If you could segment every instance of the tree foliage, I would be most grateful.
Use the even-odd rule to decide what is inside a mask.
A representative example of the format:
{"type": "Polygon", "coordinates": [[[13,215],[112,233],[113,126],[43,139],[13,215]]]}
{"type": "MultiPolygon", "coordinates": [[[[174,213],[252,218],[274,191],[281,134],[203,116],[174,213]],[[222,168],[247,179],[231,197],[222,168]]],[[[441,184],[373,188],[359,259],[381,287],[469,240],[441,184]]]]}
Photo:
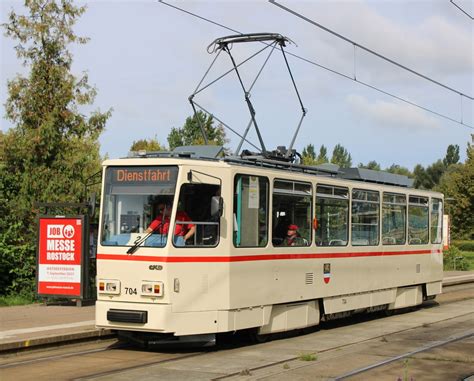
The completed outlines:
{"type": "Polygon", "coordinates": [[[330,162],[327,156],[327,148],[323,145],[321,145],[317,159],[317,163],[319,164],[326,163],[330,162]]]}
{"type": "Polygon", "coordinates": [[[449,167],[443,175],[438,185],[435,189],[445,194],[446,201],[445,204],[445,211],[450,215],[451,221],[453,238],[462,239],[474,239],[474,135],[472,135],[472,144],[468,144],[467,151],[467,158],[464,164],[454,164],[449,167]]]}
{"type": "Polygon", "coordinates": [[[446,169],[446,166],[444,165],[442,160],[437,160],[436,162],[430,165],[426,169],[420,164],[416,165],[413,171],[414,179],[415,177],[414,186],[415,188],[431,190],[438,184],[442,176],[446,169]]]}
{"type": "Polygon", "coordinates": [[[8,97],[5,105],[7,118],[15,125],[2,136],[3,148],[3,164],[0,168],[0,180],[2,193],[0,209],[3,216],[0,222],[0,250],[6,263],[0,262],[1,291],[27,291],[32,289],[35,265],[36,211],[33,206],[34,202],[77,201],[84,197],[84,181],[100,169],[100,162],[98,138],[111,113],[96,111],[87,116],[80,112],[81,106],[92,104],[97,91],[88,84],[88,78],[86,74],[77,79],[71,72],[72,57],[67,46],[72,43],[84,44],[88,39],[74,35],[73,27],[77,20],[84,12],[86,8],[74,6],[71,0],[54,1],[48,0],[25,0],[26,15],[20,15],[11,10],[7,24],[2,24],[6,35],[17,42],[15,48],[17,55],[29,72],[27,76],[19,75],[8,82],[8,97]]]}
{"type": "Polygon", "coordinates": [[[379,163],[378,163],[374,160],[370,161],[366,164],[360,163],[358,165],[359,168],[363,168],[367,169],[380,171],[381,169],[381,167],[379,163]]]}
{"type": "Polygon", "coordinates": [[[130,148],[130,151],[141,151],[141,150],[153,152],[151,151],[161,151],[165,150],[165,147],[160,144],[156,136],[154,138],[146,139],[141,139],[133,142],[130,148]]]}
{"type": "Polygon", "coordinates": [[[315,148],[314,144],[309,144],[303,149],[302,154],[302,164],[307,165],[317,165],[321,164],[326,163],[329,161],[327,157],[327,148],[323,145],[320,147],[318,155],[316,155],[315,148]]]}
{"type": "Polygon", "coordinates": [[[447,167],[449,167],[449,165],[456,164],[458,163],[460,159],[459,150],[459,146],[457,145],[449,145],[447,148],[446,156],[443,160],[443,164],[447,167]]]}
{"type": "Polygon", "coordinates": [[[404,175],[408,177],[413,177],[413,175],[411,171],[407,168],[399,165],[397,164],[392,164],[392,165],[384,170],[387,171],[387,172],[400,175],[404,175]]]}
{"type": "Polygon", "coordinates": [[[303,149],[302,154],[302,164],[307,165],[314,165],[316,158],[315,148],[313,144],[309,144],[303,149]]]}
{"type": "Polygon", "coordinates": [[[449,145],[445,156],[442,160],[438,160],[432,164],[425,168],[421,164],[416,165],[414,169],[413,174],[415,178],[414,185],[417,188],[426,189],[430,190],[434,188],[439,184],[442,177],[445,172],[453,165],[457,164],[460,160],[459,149],[459,145],[449,145]]]}
{"type": "Polygon", "coordinates": [[[331,163],[337,164],[341,167],[345,167],[347,168],[352,166],[352,159],[351,154],[340,144],[338,144],[334,147],[331,159],[331,163]]]}
{"type": "Polygon", "coordinates": [[[182,128],[175,128],[174,126],[168,136],[168,142],[170,150],[180,146],[204,144],[204,139],[201,132],[199,121],[201,122],[207,135],[209,145],[220,145],[224,146],[228,141],[225,134],[224,127],[220,124],[214,127],[214,121],[211,115],[208,115],[201,111],[196,114],[187,118],[182,128]]]}

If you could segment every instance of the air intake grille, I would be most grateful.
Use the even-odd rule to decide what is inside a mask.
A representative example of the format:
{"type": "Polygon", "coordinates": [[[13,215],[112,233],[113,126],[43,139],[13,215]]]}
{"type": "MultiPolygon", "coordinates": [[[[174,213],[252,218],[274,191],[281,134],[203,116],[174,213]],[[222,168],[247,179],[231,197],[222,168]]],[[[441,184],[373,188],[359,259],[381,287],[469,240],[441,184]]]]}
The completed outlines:
{"type": "Polygon", "coordinates": [[[314,273],[306,273],[305,276],[305,284],[308,285],[313,284],[314,278],[314,273]]]}
{"type": "Polygon", "coordinates": [[[107,311],[107,320],[115,322],[136,323],[140,323],[142,324],[147,323],[147,311],[122,310],[120,309],[111,309],[107,311]]]}

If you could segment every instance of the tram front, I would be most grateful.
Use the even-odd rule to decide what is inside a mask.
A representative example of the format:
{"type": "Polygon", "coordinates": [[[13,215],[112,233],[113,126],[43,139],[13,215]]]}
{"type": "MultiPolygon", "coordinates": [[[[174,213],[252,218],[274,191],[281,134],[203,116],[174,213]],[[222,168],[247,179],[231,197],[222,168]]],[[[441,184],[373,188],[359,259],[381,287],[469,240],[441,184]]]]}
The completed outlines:
{"type": "Polygon", "coordinates": [[[192,263],[178,263],[185,250],[188,257],[217,246],[219,239],[219,219],[222,212],[219,181],[213,180],[209,175],[189,181],[194,167],[167,160],[167,165],[152,165],[160,162],[157,158],[106,161],[104,167],[100,227],[97,260],[97,288],[96,323],[97,327],[128,331],[167,333],[174,335],[205,334],[215,331],[214,316],[202,318],[190,302],[186,308],[173,308],[172,294],[179,295],[181,283],[193,279],[192,263]],[[198,321],[210,322],[200,327],[198,321]],[[145,159],[151,165],[142,165],[145,159]]]}

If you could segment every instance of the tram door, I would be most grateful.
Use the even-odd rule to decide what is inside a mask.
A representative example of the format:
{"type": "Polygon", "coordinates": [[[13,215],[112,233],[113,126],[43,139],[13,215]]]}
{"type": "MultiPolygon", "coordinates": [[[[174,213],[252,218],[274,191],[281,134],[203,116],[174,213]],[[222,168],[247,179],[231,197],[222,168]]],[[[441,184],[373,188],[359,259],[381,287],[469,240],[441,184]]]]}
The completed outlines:
{"type": "Polygon", "coordinates": [[[261,177],[245,175],[238,175],[236,178],[234,193],[234,244],[238,247],[262,247],[266,246],[268,239],[268,179],[261,177]]]}

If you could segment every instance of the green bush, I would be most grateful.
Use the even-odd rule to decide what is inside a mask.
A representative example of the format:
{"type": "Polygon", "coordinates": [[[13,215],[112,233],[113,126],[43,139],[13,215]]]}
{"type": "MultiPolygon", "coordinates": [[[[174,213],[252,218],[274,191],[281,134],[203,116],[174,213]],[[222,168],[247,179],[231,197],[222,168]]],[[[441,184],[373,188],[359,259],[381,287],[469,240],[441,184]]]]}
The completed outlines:
{"type": "Polygon", "coordinates": [[[463,254],[456,246],[452,245],[448,250],[444,251],[444,270],[455,270],[464,271],[469,269],[469,263],[463,254]]]}
{"type": "Polygon", "coordinates": [[[459,250],[464,251],[474,251],[474,241],[472,240],[456,240],[452,242],[452,245],[458,248],[459,250]]]}

